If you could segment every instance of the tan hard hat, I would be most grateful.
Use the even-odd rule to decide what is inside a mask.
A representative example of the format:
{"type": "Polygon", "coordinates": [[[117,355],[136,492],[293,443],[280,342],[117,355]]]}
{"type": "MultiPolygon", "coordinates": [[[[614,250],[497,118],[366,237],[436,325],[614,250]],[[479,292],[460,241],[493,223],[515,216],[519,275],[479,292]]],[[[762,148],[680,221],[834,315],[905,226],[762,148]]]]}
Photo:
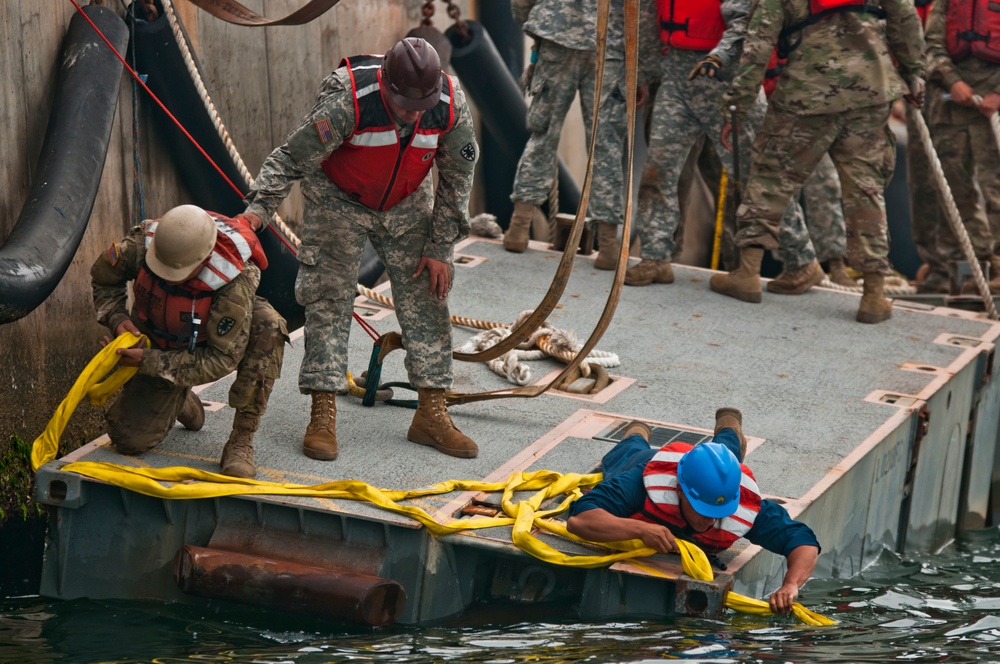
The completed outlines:
{"type": "Polygon", "coordinates": [[[168,281],[179,281],[186,280],[196,268],[200,266],[211,253],[215,245],[217,232],[215,222],[209,214],[199,207],[192,205],[182,205],[171,209],[160,219],[146,253],[146,262],[151,270],[158,276],[168,281]]]}
{"type": "Polygon", "coordinates": [[[390,95],[393,101],[402,108],[411,111],[423,111],[431,108],[438,103],[441,93],[441,63],[437,51],[424,39],[416,37],[407,37],[396,43],[385,55],[382,66],[383,81],[387,84],[390,95]]]}

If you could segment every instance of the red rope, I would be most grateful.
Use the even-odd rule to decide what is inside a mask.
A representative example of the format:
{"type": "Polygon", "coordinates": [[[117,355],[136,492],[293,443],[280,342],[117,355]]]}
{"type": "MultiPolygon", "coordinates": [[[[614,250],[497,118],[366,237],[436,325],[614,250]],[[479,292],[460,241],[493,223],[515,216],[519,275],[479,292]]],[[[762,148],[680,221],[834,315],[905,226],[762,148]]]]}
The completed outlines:
{"type": "MultiPolygon", "coordinates": [[[[228,184],[241,198],[245,196],[244,192],[229,179],[217,163],[213,160],[196,140],[145,83],[139,75],[127,62],[103,33],[82,9],[76,0],[69,0],[73,5],[116,56],[126,69],[145,91],[167,115],[228,184]]],[[[354,317],[371,337],[377,340],[378,336],[373,327],[356,312],[352,312],[354,317]]],[[[297,256],[297,251],[283,234],[278,231],[272,226],[267,226],[293,254],[297,256]]]]}

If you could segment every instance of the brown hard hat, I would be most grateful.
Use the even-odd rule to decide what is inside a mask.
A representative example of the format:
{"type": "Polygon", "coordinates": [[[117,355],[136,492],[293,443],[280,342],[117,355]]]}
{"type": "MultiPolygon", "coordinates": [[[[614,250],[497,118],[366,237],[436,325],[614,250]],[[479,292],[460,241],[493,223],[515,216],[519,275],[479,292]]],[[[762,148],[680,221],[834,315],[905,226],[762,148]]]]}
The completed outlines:
{"type": "Polygon", "coordinates": [[[216,242],[217,229],[214,221],[210,215],[202,209],[193,205],[182,205],[171,209],[160,219],[146,253],[146,263],[155,274],[168,281],[179,281],[187,279],[205,260],[211,254],[216,242]]]}
{"type": "Polygon", "coordinates": [[[382,66],[382,78],[394,103],[408,111],[421,111],[430,109],[439,101],[441,90],[441,68],[439,54],[425,39],[413,37],[409,37],[399,41],[386,53],[382,66]]]}

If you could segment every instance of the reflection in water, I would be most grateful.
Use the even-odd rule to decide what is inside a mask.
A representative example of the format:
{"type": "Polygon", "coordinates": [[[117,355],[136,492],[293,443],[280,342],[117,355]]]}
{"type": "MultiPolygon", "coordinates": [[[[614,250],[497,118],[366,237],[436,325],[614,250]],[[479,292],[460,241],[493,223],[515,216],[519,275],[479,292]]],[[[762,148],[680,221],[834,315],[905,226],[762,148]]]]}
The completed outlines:
{"type": "Polygon", "coordinates": [[[848,580],[812,580],[801,597],[808,606],[841,622],[832,628],[805,628],[791,618],[769,618],[732,614],[722,621],[682,618],[667,622],[635,621],[610,623],[576,622],[571,607],[535,606],[481,606],[446,626],[374,629],[350,627],[219,603],[195,607],[154,603],[80,600],[57,602],[34,597],[0,600],[0,661],[27,664],[54,662],[207,662],[312,664],[322,662],[477,662],[488,663],[653,662],[676,658],[696,662],[773,662],[1000,661],[1000,530],[994,528],[970,533],[956,546],[940,555],[900,558],[887,552],[859,578],[848,580]]]}

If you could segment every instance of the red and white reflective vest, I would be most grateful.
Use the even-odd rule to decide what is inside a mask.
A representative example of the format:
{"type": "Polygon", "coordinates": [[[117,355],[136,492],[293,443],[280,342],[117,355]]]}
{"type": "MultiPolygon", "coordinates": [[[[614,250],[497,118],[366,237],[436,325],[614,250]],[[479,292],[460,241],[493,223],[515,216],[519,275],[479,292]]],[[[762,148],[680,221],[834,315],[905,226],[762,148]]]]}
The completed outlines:
{"type": "Polygon", "coordinates": [[[987,62],[1000,63],[1000,5],[994,0],[949,0],[946,16],[946,46],[949,54],[956,63],[971,56],[987,62]]]}
{"type": "MultiPolygon", "coordinates": [[[[647,464],[642,475],[647,495],[643,510],[632,517],[654,523],[659,523],[671,528],[685,528],[689,525],[682,515],[679,500],[681,490],[676,470],[681,457],[694,446],[686,443],[671,443],[663,446],[647,464]]],[[[741,464],[740,504],[733,515],[718,520],[706,532],[693,534],[692,539],[709,553],[718,553],[727,549],[750,530],[760,510],[762,498],[754,477],[749,468],[741,464]]]]}
{"type": "MultiPolygon", "coordinates": [[[[248,260],[262,269],[267,268],[267,260],[256,234],[247,226],[210,211],[218,230],[215,246],[205,265],[196,277],[181,284],[171,285],[155,274],[144,261],[133,284],[134,304],[133,312],[149,331],[153,341],[160,349],[170,349],[193,345],[201,346],[208,341],[207,326],[213,293],[229,283],[242,272],[248,260]]],[[[145,245],[148,250],[159,222],[154,220],[146,230],[145,245]]]]}
{"type": "Polygon", "coordinates": [[[661,40],[666,46],[688,50],[711,50],[719,43],[726,28],[721,11],[721,0],[657,0],[657,6],[661,40]]]}
{"type": "Polygon", "coordinates": [[[915,8],[922,25],[926,27],[926,22],[933,4],[933,0],[914,0],[915,8]]]}
{"type": "Polygon", "coordinates": [[[453,89],[449,76],[442,71],[442,90],[439,103],[421,115],[407,145],[402,146],[391,112],[382,97],[380,88],[382,56],[364,55],[345,58],[340,67],[346,67],[350,76],[354,98],[356,122],[351,135],[323,161],[322,168],[333,182],[363,205],[373,210],[384,211],[390,209],[415,191],[431,170],[441,136],[451,128],[454,122],[453,89]]]}
{"type": "Polygon", "coordinates": [[[783,29],[779,34],[778,51],[779,57],[786,58],[801,42],[801,35],[793,42],[791,36],[799,33],[807,27],[835,14],[844,12],[863,13],[870,13],[881,19],[887,15],[884,9],[877,5],[869,4],[868,0],[809,0],[809,14],[806,19],[783,29]]]}

